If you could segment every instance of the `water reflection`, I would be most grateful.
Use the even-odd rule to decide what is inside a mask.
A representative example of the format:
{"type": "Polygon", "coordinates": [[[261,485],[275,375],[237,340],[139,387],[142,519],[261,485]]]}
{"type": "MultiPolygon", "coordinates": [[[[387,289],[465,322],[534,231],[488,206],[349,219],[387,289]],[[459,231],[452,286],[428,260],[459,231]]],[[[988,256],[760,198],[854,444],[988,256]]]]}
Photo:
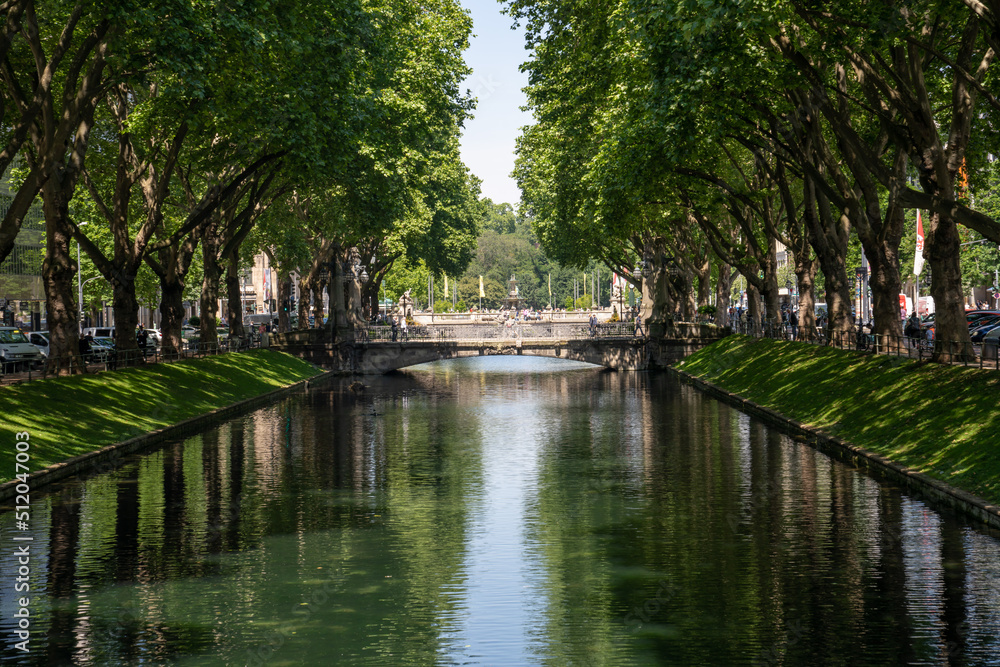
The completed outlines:
{"type": "MultiPolygon", "coordinates": [[[[133,460],[112,473],[64,484],[32,504],[32,651],[26,655],[15,649],[13,583],[18,567],[12,541],[0,541],[0,659],[10,664],[514,664],[927,664],[976,665],[1000,662],[1000,543],[994,533],[966,525],[836,462],[664,376],[605,372],[561,361],[504,357],[447,362],[368,382],[367,392],[355,394],[344,383],[292,399],[133,460]]],[[[11,535],[15,521],[10,511],[0,514],[1,535],[11,535]]]]}

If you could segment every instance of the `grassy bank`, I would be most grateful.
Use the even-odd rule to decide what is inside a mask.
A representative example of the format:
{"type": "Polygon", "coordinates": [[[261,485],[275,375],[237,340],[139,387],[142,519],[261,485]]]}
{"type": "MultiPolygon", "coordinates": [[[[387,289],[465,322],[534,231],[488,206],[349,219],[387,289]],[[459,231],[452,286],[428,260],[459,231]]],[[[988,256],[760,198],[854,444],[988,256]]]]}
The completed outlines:
{"type": "Polygon", "coordinates": [[[14,478],[15,432],[27,431],[30,435],[30,469],[34,471],[63,460],[253,397],[316,375],[321,370],[307,362],[277,351],[257,350],[246,353],[223,355],[96,374],[34,381],[0,389],[0,414],[4,415],[0,429],[0,482],[14,478]]]}
{"type": "Polygon", "coordinates": [[[759,340],[733,335],[707,347],[685,360],[678,368],[761,405],[995,503],[1000,502],[1000,372],[916,362],[900,358],[866,355],[786,341],[759,340]]]}

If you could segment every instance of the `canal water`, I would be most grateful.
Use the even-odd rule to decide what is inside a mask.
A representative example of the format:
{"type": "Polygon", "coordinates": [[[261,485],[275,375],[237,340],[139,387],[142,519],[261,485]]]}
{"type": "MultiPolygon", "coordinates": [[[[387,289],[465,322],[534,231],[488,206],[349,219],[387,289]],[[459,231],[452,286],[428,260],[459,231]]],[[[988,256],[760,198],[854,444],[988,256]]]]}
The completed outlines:
{"type": "Polygon", "coordinates": [[[367,382],[365,392],[351,391],[348,381],[298,396],[132,460],[112,472],[58,485],[31,505],[30,652],[17,649],[15,520],[8,506],[0,517],[0,661],[6,664],[161,665],[1000,665],[1000,541],[997,534],[940,512],[661,374],[611,373],[561,360],[491,357],[437,363],[367,382]]]}

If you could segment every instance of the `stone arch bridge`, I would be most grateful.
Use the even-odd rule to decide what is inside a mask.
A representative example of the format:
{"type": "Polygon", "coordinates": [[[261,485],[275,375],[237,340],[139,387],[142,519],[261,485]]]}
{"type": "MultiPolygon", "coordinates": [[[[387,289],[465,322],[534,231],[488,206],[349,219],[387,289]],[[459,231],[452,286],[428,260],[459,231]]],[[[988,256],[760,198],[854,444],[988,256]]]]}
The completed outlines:
{"type": "Polygon", "coordinates": [[[474,356],[507,355],[540,356],[587,362],[615,370],[641,370],[662,368],[727,335],[730,330],[702,324],[673,324],[665,328],[663,335],[649,338],[635,336],[633,324],[600,324],[592,336],[587,324],[537,322],[511,325],[471,323],[410,327],[407,340],[393,340],[388,326],[373,326],[351,332],[354,336],[339,336],[330,328],[300,330],[271,336],[270,346],[306,359],[324,368],[352,374],[380,374],[426,362],[474,356]]]}

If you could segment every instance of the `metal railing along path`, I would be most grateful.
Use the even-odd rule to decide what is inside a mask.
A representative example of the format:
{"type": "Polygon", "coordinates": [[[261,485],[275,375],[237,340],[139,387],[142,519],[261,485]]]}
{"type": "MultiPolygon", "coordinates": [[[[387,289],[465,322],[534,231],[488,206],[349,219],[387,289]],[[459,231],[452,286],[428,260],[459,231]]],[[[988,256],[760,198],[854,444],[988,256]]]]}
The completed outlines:
{"type": "Polygon", "coordinates": [[[171,354],[165,354],[161,348],[150,346],[143,350],[133,350],[119,351],[112,349],[95,347],[88,354],[45,359],[36,366],[24,368],[0,368],[0,383],[9,384],[53,377],[63,374],[81,372],[94,373],[130,367],[139,367],[152,364],[244,351],[260,347],[260,336],[239,339],[221,340],[216,343],[195,343],[193,347],[171,354]]]}
{"type": "Polygon", "coordinates": [[[871,354],[879,354],[921,360],[930,360],[938,345],[949,356],[956,359],[952,364],[996,370],[1000,370],[1000,356],[996,342],[976,343],[965,341],[945,341],[929,340],[925,337],[887,336],[870,333],[867,327],[860,330],[856,327],[846,332],[836,332],[829,338],[824,328],[817,328],[813,336],[806,336],[804,330],[784,324],[768,322],[757,325],[745,322],[737,322],[732,325],[733,332],[753,337],[795,341],[871,354]]]}

